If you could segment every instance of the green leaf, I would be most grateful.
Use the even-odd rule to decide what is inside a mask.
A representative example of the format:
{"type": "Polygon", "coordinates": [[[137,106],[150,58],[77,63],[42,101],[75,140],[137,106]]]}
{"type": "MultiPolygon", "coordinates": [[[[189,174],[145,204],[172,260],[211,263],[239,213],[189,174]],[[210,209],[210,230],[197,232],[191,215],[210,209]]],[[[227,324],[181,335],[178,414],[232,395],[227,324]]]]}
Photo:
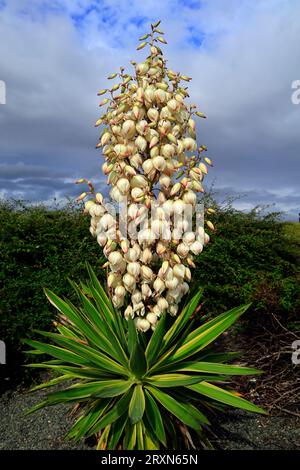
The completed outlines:
{"type": "Polygon", "coordinates": [[[137,432],[136,425],[134,425],[128,424],[126,430],[125,428],[125,433],[123,446],[124,450],[134,450],[136,444],[137,432]]]}
{"type": "Polygon", "coordinates": [[[147,361],[145,355],[145,353],[138,340],[133,347],[133,350],[131,355],[130,360],[129,366],[136,378],[141,378],[146,374],[148,367],[147,361]]]}
{"type": "Polygon", "coordinates": [[[185,372],[200,372],[216,374],[235,375],[254,375],[261,374],[262,371],[252,368],[245,367],[236,365],[231,365],[209,362],[184,362],[181,364],[177,364],[175,369],[185,372]]]}
{"type": "Polygon", "coordinates": [[[171,413],[188,426],[196,430],[201,429],[201,425],[199,421],[195,415],[191,413],[190,408],[183,403],[178,401],[174,398],[167,394],[156,388],[151,386],[147,386],[147,388],[155,399],[165,408],[171,413]]]}
{"type": "Polygon", "coordinates": [[[158,441],[149,428],[145,426],[144,433],[144,450],[159,450],[160,446],[158,441]]]}
{"type": "Polygon", "coordinates": [[[97,450],[106,450],[110,432],[111,428],[111,423],[109,426],[108,424],[102,432],[97,444],[96,449],[97,450]]]}
{"type": "Polygon", "coordinates": [[[50,364],[45,364],[45,367],[56,371],[62,374],[66,374],[69,380],[74,378],[97,379],[106,379],[117,378],[113,374],[109,373],[98,368],[80,367],[75,367],[62,365],[50,364]]]}
{"type": "Polygon", "coordinates": [[[142,418],[145,410],[145,399],[144,392],[142,386],[143,385],[136,385],[133,392],[129,407],[129,417],[133,425],[134,424],[138,423],[142,418]]]}
{"type": "Polygon", "coordinates": [[[115,335],[116,326],[112,327],[106,322],[106,318],[102,316],[92,303],[81,291],[77,285],[73,281],[72,284],[77,293],[79,298],[83,305],[85,314],[83,314],[87,321],[90,321],[94,328],[97,332],[97,336],[100,337],[97,344],[104,349],[105,344],[105,351],[107,354],[114,355],[119,361],[119,362],[125,366],[128,364],[128,359],[124,351],[116,334],[115,335]]]}
{"type": "Polygon", "coordinates": [[[255,412],[262,414],[268,414],[263,409],[238,396],[231,392],[227,391],[207,382],[202,382],[197,384],[186,387],[193,391],[206,396],[214,400],[218,401],[227,405],[243,409],[248,411],[255,412]]]}
{"type": "Polygon", "coordinates": [[[128,418],[126,414],[123,414],[119,419],[112,424],[111,432],[110,435],[107,447],[108,450],[115,450],[120,440],[127,422],[128,418]]]}
{"type": "Polygon", "coordinates": [[[160,319],[148,343],[145,353],[148,363],[151,367],[152,363],[157,360],[157,356],[158,358],[161,351],[161,346],[162,344],[165,331],[167,314],[164,314],[160,319]]]}
{"type": "MultiPolygon", "coordinates": [[[[47,344],[32,340],[26,339],[24,343],[36,348],[36,352],[45,353],[63,361],[68,362],[73,364],[84,365],[89,365],[89,361],[86,359],[65,349],[55,346],[47,344]]],[[[25,352],[31,354],[31,351],[27,351],[25,352]]]]}
{"type": "Polygon", "coordinates": [[[112,408],[103,416],[102,416],[100,420],[96,422],[92,428],[88,431],[87,437],[96,433],[100,431],[109,424],[113,423],[125,413],[128,412],[128,407],[131,399],[132,393],[132,389],[129,389],[127,393],[113,403],[112,408]]]}
{"type": "Polygon", "coordinates": [[[142,421],[138,421],[136,424],[137,442],[137,446],[136,444],[137,450],[144,450],[144,428],[143,423],[142,421]]]}
{"type": "Polygon", "coordinates": [[[188,321],[190,321],[190,318],[193,313],[198,305],[204,289],[201,288],[188,303],[183,309],[176,319],[171,328],[167,332],[164,337],[163,343],[163,347],[162,351],[165,351],[167,347],[169,347],[171,343],[175,341],[175,340],[183,329],[188,321]]]}
{"type": "Polygon", "coordinates": [[[195,354],[212,342],[230,326],[246,311],[250,304],[241,306],[226,312],[218,317],[213,321],[207,323],[201,326],[187,336],[183,344],[178,348],[172,350],[160,359],[156,365],[152,370],[157,369],[163,364],[177,362],[189,357],[195,354]]]}
{"type": "Polygon", "coordinates": [[[70,376],[68,375],[63,375],[59,377],[57,377],[47,382],[41,384],[34,387],[29,390],[30,393],[45,388],[54,386],[62,382],[70,380],[70,376]]]}
{"type": "Polygon", "coordinates": [[[128,375],[128,370],[104,354],[91,347],[78,342],[69,338],[65,338],[54,333],[40,332],[42,335],[50,338],[56,342],[72,350],[72,352],[61,348],[40,342],[30,340],[26,340],[26,343],[35,347],[43,352],[51,355],[65,362],[81,365],[88,366],[96,365],[101,370],[105,370],[111,373],[126,375],[128,375]]]}
{"type": "Polygon", "coordinates": [[[87,435],[89,430],[101,417],[105,412],[110,405],[112,400],[106,399],[101,400],[97,400],[92,403],[88,408],[83,415],[78,418],[78,419],[66,435],[66,439],[75,439],[76,441],[80,440],[83,436],[87,435]]]}
{"type": "Polygon", "coordinates": [[[133,319],[130,317],[129,316],[128,323],[128,349],[130,356],[132,356],[134,352],[135,345],[139,342],[139,338],[138,335],[133,319]]]}
{"type": "Polygon", "coordinates": [[[200,422],[204,425],[209,425],[210,423],[206,416],[197,408],[193,405],[190,403],[186,403],[186,405],[190,411],[198,420],[200,422]]]}
{"type": "Polygon", "coordinates": [[[160,388],[177,387],[191,385],[199,382],[204,379],[203,376],[195,376],[189,375],[179,374],[173,373],[175,374],[167,374],[153,375],[145,380],[149,383],[155,386],[160,388]]]}
{"type": "Polygon", "coordinates": [[[147,390],[145,390],[146,404],[145,413],[148,420],[150,424],[154,434],[165,447],[167,447],[164,425],[160,411],[158,406],[155,401],[147,390]]]}
{"type": "Polygon", "coordinates": [[[105,381],[99,382],[101,384],[101,388],[99,390],[95,395],[97,397],[114,397],[125,393],[126,392],[130,389],[132,385],[132,381],[126,380],[109,380],[105,381]]]}
{"type": "Polygon", "coordinates": [[[69,318],[77,327],[86,338],[96,346],[111,356],[112,350],[111,343],[107,337],[98,329],[95,330],[95,325],[91,323],[84,313],[81,312],[73,306],[72,306],[70,302],[66,302],[61,299],[54,293],[46,289],[45,292],[48,299],[58,310],[69,318]]]}

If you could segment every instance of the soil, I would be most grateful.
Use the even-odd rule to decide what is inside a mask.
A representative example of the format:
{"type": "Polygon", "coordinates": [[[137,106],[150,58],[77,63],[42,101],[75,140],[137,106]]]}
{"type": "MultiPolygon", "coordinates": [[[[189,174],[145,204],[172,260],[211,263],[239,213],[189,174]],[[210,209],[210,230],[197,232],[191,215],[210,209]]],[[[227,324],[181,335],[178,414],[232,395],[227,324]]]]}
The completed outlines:
{"type": "MultiPolygon", "coordinates": [[[[31,415],[25,417],[25,412],[43,399],[44,395],[42,391],[30,395],[27,390],[18,390],[20,391],[7,392],[1,397],[0,408],[0,434],[1,438],[0,445],[0,450],[36,450],[67,449],[71,450],[92,449],[91,443],[84,442],[78,445],[63,439],[73,420],[69,406],[59,405],[42,409],[31,415]]],[[[226,414],[218,416],[213,424],[213,428],[215,436],[212,440],[214,447],[228,450],[265,449],[275,450],[286,449],[300,449],[300,419],[291,415],[259,416],[235,410],[229,410],[226,414]]]]}

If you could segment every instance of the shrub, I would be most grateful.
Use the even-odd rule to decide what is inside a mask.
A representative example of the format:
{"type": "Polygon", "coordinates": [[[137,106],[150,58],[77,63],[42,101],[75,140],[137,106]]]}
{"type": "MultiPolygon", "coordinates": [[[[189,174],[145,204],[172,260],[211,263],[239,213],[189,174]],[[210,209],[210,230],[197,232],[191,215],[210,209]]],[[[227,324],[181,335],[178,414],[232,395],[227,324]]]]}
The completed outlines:
{"type": "Polygon", "coordinates": [[[168,314],[163,314],[152,336],[137,331],[132,319],[125,320],[113,306],[93,271],[89,267],[90,281],[80,288],[74,283],[74,288],[80,301],[80,307],[61,299],[50,291],[46,291],[47,298],[58,310],[56,333],[39,332],[55,344],[48,344],[37,341],[27,340],[27,344],[33,348],[29,353],[34,354],[46,353],[54,359],[31,366],[55,370],[58,375],[53,379],[32,389],[34,391],[64,383],[64,389],[48,392],[45,400],[31,409],[29,413],[46,406],[51,406],[61,403],[77,403],[76,409],[79,416],[66,437],[77,440],[94,435],[98,437],[97,449],[153,450],[161,448],[178,449],[183,436],[199,441],[204,448],[212,448],[204,432],[209,425],[207,413],[224,406],[231,406],[258,413],[265,413],[262,409],[242,398],[226,384],[229,375],[252,375],[260,372],[254,369],[222,363],[233,356],[229,354],[214,354],[206,349],[222,332],[233,324],[247,309],[247,305],[230,310],[195,329],[191,317],[197,308],[201,295],[201,290],[185,305],[174,323],[168,314]],[[178,433],[178,420],[180,425],[178,433]]]}
{"type": "Polygon", "coordinates": [[[79,277],[83,275],[86,259],[92,263],[97,273],[101,276],[100,263],[100,250],[90,240],[88,229],[88,222],[79,209],[70,203],[62,209],[52,210],[42,205],[32,206],[20,201],[0,201],[0,208],[0,339],[5,341],[7,348],[7,369],[1,368],[3,375],[19,380],[20,376],[20,367],[24,360],[24,355],[21,351],[23,338],[32,337],[34,328],[51,330],[53,311],[46,303],[42,288],[46,286],[55,290],[61,295],[73,296],[73,292],[67,281],[68,277],[79,277]]]}
{"type": "Polygon", "coordinates": [[[278,315],[283,321],[285,325],[296,320],[300,305],[299,266],[300,243],[290,237],[285,223],[280,222],[280,214],[276,213],[263,214],[259,208],[254,209],[249,213],[243,213],[234,209],[230,205],[217,211],[215,218],[217,229],[212,236],[212,241],[198,258],[194,278],[205,290],[204,312],[216,314],[233,305],[252,301],[252,306],[247,316],[243,318],[244,325],[263,324],[267,326],[271,313],[278,315]]]}
{"type": "MultiPolygon", "coordinates": [[[[111,88],[100,90],[99,95],[111,94],[99,103],[108,107],[95,125],[105,125],[96,148],[102,148],[105,161],[102,168],[111,186],[110,196],[114,202],[123,204],[115,214],[106,203],[102,194],[95,192],[92,182],[80,178],[78,184],[86,183],[87,187],[77,200],[91,196],[85,204],[85,212],[91,216],[90,232],[97,240],[107,261],[107,294],[91,270],[89,283],[73,284],[81,304],[78,308],[68,300],[64,301],[51,292],[46,291],[49,300],[59,311],[56,333],[40,332],[59,346],[27,340],[34,349],[28,353],[37,354],[46,353],[54,358],[36,365],[56,370],[61,375],[41,387],[47,387],[75,379],[75,383],[64,389],[47,395],[47,399],[33,410],[63,402],[75,402],[77,408],[83,406],[84,412],[71,430],[71,437],[96,436],[98,440],[97,449],[159,449],[161,445],[168,448],[178,447],[178,434],[171,418],[189,435],[188,427],[201,436],[208,421],[200,408],[218,408],[220,403],[260,413],[264,411],[243,399],[235,392],[224,386],[229,366],[204,361],[203,351],[247,309],[248,305],[237,307],[195,328],[192,315],[197,312],[200,296],[199,292],[179,311],[190,289],[194,260],[211,238],[205,230],[213,232],[215,227],[209,218],[215,211],[208,207],[205,216],[205,228],[201,225],[191,232],[189,214],[195,215],[197,210],[197,193],[204,193],[202,182],[213,162],[204,154],[206,147],[197,145],[195,116],[205,117],[195,105],[185,103],[188,93],[180,84],[191,79],[167,68],[159,43],[167,44],[158,22],[151,26],[151,32],[142,37],[138,50],[150,45],[150,55],[140,64],[132,63],[135,67],[135,78],[123,71],[109,75],[108,80],[118,77],[120,81],[111,88]],[[148,225],[139,228],[137,238],[136,227],[145,220],[148,225]],[[120,88],[121,94],[113,95],[120,88]],[[166,322],[172,326],[165,329],[166,322]]],[[[235,367],[243,373],[254,372],[235,367]]]]}

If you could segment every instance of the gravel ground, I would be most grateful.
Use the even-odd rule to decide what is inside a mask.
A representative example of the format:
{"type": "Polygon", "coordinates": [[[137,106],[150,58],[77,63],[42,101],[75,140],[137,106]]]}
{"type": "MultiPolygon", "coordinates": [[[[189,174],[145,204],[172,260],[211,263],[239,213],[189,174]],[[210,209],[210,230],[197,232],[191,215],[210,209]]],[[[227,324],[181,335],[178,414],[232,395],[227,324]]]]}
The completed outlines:
{"type": "Polygon", "coordinates": [[[1,397],[0,406],[0,450],[48,450],[59,449],[74,450],[89,449],[89,447],[83,444],[78,445],[66,440],[65,442],[64,437],[73,421],[70,415],[70,406],[59,405],[42,409],[28,416],[23,415],[27,410],[42,400],[44,396],[43,392],[39,392],[32,394],[16,391],[18,392],[7,392],[1,397]]]}
{"type": "MultiPolygon", "coordinates": [[[[70,414],[70,406],[59,405],[43,409],[29,416],[24,416],[25,411],[40,401],[44,395],[43,391],[32,395],[21,391],[3,393],[0,403],[0,450],[39,450],[62,449],[76,450],[93,448],[83,444],[77,445],[69,441],[64,441],[64,436],[73,420],[70,414]]],[[[214,424],[215,440],[215,445],[223,449],[234,450],[267,449],[271,450],[290,449],[300,450],[300,420],[293,416],[286,415],[282,416],[264,416],[252,415],[231,409],[226,415],[219,416],[214,424]]]]}
{"type": "Polygon", "coordinates": [[[214,431],[217,436],[215,443],[224,450],[300,450],[300,419],[290,415],[266,416],[251,414],[237,410],[228,410],[228,412],[220,417],[214,427],[214,431]]]}

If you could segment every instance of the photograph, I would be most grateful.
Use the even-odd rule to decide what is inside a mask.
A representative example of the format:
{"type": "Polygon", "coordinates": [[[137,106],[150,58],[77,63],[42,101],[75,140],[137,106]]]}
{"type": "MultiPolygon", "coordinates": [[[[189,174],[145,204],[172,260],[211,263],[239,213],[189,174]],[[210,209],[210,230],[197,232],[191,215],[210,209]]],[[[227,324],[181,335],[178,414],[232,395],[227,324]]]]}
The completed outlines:
{"type": "Polygon", "coordinates": [[[0,461],[24,465],[61,462],[137,468],[141,465],[197,465],[248,463],[279,464],[280,455],[286,463],[300,451],[300,0],[0,0],[0,461]]]}

